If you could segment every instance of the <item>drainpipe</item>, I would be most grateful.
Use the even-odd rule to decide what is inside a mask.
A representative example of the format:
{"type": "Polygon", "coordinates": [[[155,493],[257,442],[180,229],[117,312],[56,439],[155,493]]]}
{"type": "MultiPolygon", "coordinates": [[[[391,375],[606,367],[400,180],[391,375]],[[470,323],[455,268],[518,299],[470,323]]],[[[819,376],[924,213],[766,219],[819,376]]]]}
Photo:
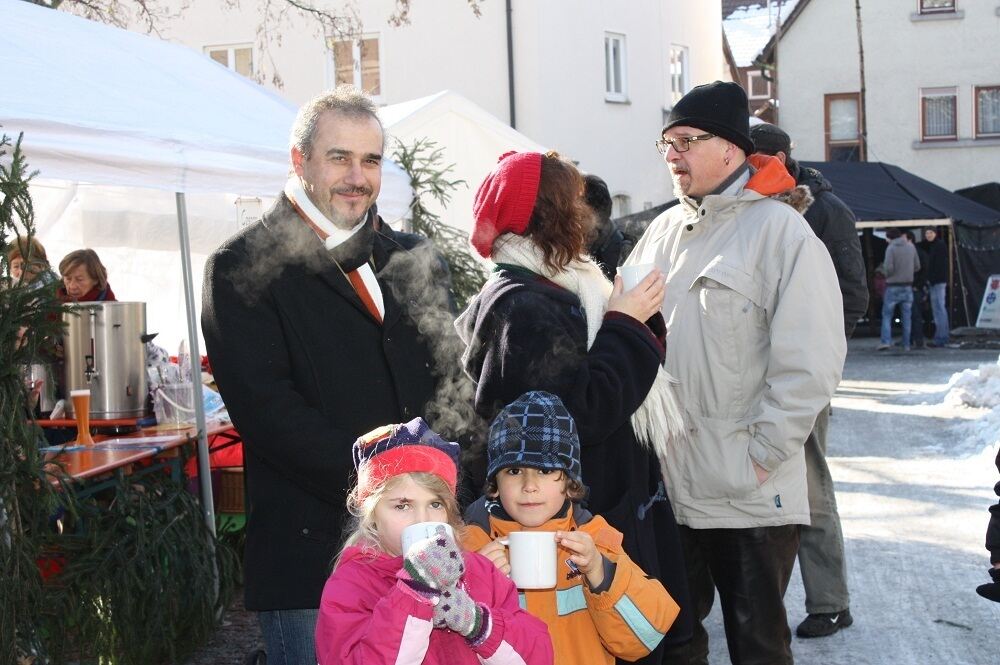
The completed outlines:
{"type": "Polygon", "coordinates": [[[515,100],[514,73],[513,50],[512,21],[512,0],[506,0],[506,27],[507,49],[508,82],[509,96],[509,115],[511,128],[516,129],[515,100]]]}

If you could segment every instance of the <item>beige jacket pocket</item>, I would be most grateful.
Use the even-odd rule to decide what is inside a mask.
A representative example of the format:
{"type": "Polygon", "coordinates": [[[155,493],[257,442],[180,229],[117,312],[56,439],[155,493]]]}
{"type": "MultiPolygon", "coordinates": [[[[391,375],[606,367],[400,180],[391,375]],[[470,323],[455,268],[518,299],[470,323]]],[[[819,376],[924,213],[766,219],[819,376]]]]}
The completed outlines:
{"type": "Polygon", "coordinates": [[[734,420],[710,418],[688,414],[694,429],[689,435],[686,458],[688,491],[691,497],[697,499],[746,499],[757,491],[757,482],[748,451],[750,435],[747,425],[734,420]]]}

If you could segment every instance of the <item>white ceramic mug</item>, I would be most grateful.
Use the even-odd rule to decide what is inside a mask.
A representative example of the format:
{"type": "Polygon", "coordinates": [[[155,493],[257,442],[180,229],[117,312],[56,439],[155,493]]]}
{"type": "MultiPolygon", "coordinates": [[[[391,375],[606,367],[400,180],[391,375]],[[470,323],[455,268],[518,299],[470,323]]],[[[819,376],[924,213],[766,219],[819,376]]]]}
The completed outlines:
{"type": "Polygon", "coordinates": [[[647,263],[643,264],[627,265],[618,267],[618,273],[622,278],[624,289],[626,291],[633,289],[656,267],[654,263],[647,263]]]}
{"type": "Polygon", "coordinates": [[[436,534],[437,527],[443,526],[449,535],[454,539],[454,533],[453,528],[449,524],[442,522],[423,522],[413,524],[405,528],[402,533],[401,552],[405,555],[409,550],[411,546],[419,541],[432,537],[436,534]]]}
{"type": "Polygon", "coordinates": [[[509,534],[505,540],[509,548],[510,577],[518,589],[546,589],[555,587],[557,579],[557,551],[554,531],[517,531],[509,534]]]}

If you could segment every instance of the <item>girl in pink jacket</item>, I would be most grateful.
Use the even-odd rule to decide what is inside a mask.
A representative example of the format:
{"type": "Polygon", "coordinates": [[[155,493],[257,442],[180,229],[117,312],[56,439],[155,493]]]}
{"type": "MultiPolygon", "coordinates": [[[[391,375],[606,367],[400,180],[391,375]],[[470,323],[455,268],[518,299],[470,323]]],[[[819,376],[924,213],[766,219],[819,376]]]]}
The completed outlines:
{"type": "Polygon", "coordinates": [[[520,609],[516,587],[490,561],[476,553],[461,551],[452,533],[440,525],[433,536],[417,542],[402,553],[402,531],[408,526],[422,522],[443,522],[461,534],[462,523],[455,495],[459,447],[435,434],[420,417],[408,423],[380,428],[356,440],[353,454],[359,480],[348,496],[348,509],[357,521],[323,590],[316,632],[316,652],[320,665],[400,663],[518,665],[550,665],[553,661],[552,643],[544,623],[520,609]]]}

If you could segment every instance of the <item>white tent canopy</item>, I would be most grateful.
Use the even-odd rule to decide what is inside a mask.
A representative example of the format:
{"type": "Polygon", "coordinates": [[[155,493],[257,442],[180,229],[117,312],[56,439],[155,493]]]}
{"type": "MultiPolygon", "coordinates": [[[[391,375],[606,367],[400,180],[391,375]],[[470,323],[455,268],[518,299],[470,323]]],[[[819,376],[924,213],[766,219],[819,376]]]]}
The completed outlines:
{"type": "MultiPolygon", "coordinates": [[[[68,252],[85,246],[95,249],[109,269],[110,283],[120,300],[147,301],[148,330],[161,333],[157,341],[173,352],[186,332],[174,192],[186,193],[191,237],[192,266],[198,294],[204,258],[237,229],[237,197],[261,197],[264,208],[282,188],[288,173],[288,134],[297,109],[281,98],[193,50],[17,0],[0,0],[4,37],[0,42],[3,82],[0,88],[0,130],[13,137],[24,131],[24,149],[31,168],[40,171],[32,189],[40,238],[54,264],[68,252]]],[[[379,205],[388,220],[403,216],[412,197],[407,175],[395,164],[386,163],[379,205]]]]}
{"type": "Polygon", "coordinates": [[[383,107],[379,112],[391,140],[393,136],[408,144],[417,139],[426,138],[435,142],[442,151],[443,163],[456,165],[447,176],[450,180],[463,179],[466,184],[454,191],[447,209],[443,209],[434,202],[424,202],[430,210],[440,215],[445,223],[468,232],[472,230],[472,205],[476,188],[496,164],[500,155],[511,150],[545,152],[546,148],[520,133],[458,93],[446,90],[430,96],[383,107]]]}
{"type": "MultiPolygon", "coordinates": [[[[3,83],[0,87],[0,131],[12,136],[24,132],[23,146],[30,166],[41,173],[32,193],[38,200],[39,236],[55,264],[66,251],[88,245],[102,255],[118,299],[147,301],[147,330],[162,332],[169,327],[176,335],[167,344],[189,336],[192,354],[201,348],[197,318],[201,273],[205,255],[236,229],[235,196],[275,196],[282,189],[288,172],[288,135],[296,110],[277,96],[190,49],[17,0],[0,0],[4,36],[0,43],[3,83]],[[198,254],[191,255],[188,219],[197,225],[198,254]],[[172,233],[169,218],[178,222],[172,233]]],[[[214,531],[204,412],[196,398],[200,471],[206,523],[214,531]]],[[[398,168],[388,167],[379,204],[384,209],[410,201],[409,182],[398,168]]]]}

